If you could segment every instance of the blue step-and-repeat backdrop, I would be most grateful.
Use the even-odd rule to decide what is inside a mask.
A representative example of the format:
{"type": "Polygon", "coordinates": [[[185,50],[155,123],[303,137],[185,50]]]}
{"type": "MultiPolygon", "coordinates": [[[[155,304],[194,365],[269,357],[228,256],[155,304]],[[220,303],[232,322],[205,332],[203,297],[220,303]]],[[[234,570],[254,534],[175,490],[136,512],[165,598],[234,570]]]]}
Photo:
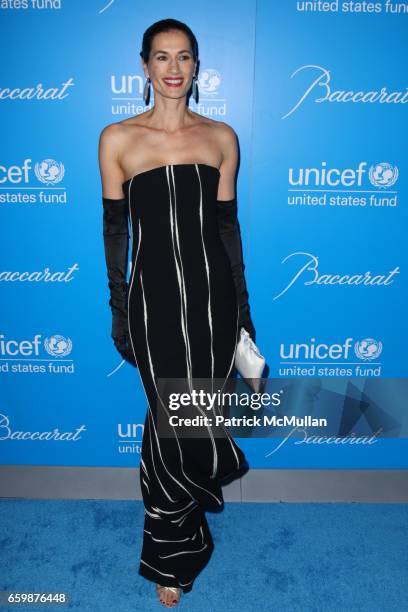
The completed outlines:
{"type": "Polygon", "coordinates": [[[257,0],[193,3],[178,2],[149,4],[133,0],[12,0],[0,3],[3,48],[0,99],[2,114],[2,147],[0,167],[1,290],[0,365],[0,464],[138,467],[147,401],[137,370],[122,361],[110,338],[111,317],[103,248],[101,185],[98,164],[98,139],[104,126],[147,110],[142,95],[145,80],[139,56],[143,31],[155,21],[172,16],[190,25],[200,47],[199,104],[190,99],[191,110],[232,125],[238,136],[241,156],[237,188],[247,279],[258,344],[267,361],[272,387],[297,395],[292,404],[334,417],[340,434],[353,432],[341,442],[299,430],[297,436],[261,438],[238,437],[252,468],[406,468],[407,328],[405,324],[407,241],[406,113],[408,98],[406,70],[408,3],[387,0],[318,2],[257,0]]]}

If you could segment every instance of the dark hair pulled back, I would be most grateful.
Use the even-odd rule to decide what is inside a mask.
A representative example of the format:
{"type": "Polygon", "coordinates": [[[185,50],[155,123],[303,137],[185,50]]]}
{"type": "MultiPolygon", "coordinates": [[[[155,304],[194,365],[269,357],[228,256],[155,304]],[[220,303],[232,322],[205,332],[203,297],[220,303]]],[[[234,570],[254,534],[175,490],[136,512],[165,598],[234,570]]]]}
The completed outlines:
{"type": "Polygon", "coordinates": [[[144,33],[142,43],[142,50],[140,51],[140,55],[145,63],[147,63],[149,58],[154,36],[162,32],[166,32],[174,30],[178,30],[184,32],[189,39],[194,61],[197,62],[199,53],[197,40],[191,29],[184,23],[175,19],[169,18],[154,22],[144,33]]]}

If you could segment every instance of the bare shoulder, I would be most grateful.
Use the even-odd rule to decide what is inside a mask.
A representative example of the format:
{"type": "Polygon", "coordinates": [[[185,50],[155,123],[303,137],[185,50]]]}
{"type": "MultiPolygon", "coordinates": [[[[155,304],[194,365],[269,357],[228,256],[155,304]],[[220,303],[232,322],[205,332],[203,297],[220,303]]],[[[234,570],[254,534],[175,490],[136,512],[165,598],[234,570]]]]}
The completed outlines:
{"type": "Polygon", "coordinates": [[[189,109],[190,114],[195,117],[197,124],[210,128],[214,133],[215,137],[221,141],[229,142],[233,142],[236,138],[236,134],[232,127],[225,122],[206,117],[189,109]]]}
{"type": "Polygon", "coordinates": [[[147,111],[139,115],[109,124],[103,128],[100,135],[100,139],[105,142],[114,144],[122,141],[129,133],[133,136],[138,127],[143,127],[147,111]]]}
{"type": "Polygon", "coordinates": [[[220,168],[220,178],[217,199],[221,201],[229,201],[235,197],[235,184],[238,162],[238,149],[237,136],[233,128],[225,122],[219,121],[215,121],[215,136],[218,147],[222,155],[222,162],[220,168]]]}
{"type": "Polygon", "coordinates": [[[99,145],[100,149],[105,150],[105,149],[114,150],[118,151],[123,140],[124,134],[124,130],[123,126],[119,123],[111,123],[104,127],[101,132],[99,138],[99,145]]]}
{"type": "Polygon", "coordinates": [[[237,135],[234,129],[230,125],[225,122],[221,121],[214,121],[214,131],[219,146],[222,153],[223,159],[236,158],[238,150],[237,135]]]}
{"type": "Polygon", "coordinates": [[[221,121],[214,121],[213,119],[213,122],[215,129],[221,138],[230,139],[234,139],[236,138],[236,134],[234,130],[230,125],[225,122],[221,121]]]}
{"type": "Polygon", "coordinates": [[[215,121],[214,130],[216,141],[222,156],[222,163],[220,168],[221,176],[225,175],[229,177],[228,180],[236,174],[239,154],[238,149],[238,141],[236,132],[230,125],[222,121],[215,121]]]}
{"type": "Polygon", "coordinates": [[[237,136],[234,130],[230,125],[225,122],[221,121],[213,121],[215,131],[219,140],[226,143],[230,143],[236,140],[237,136]]]}
{"type": "Polygon", "coordinates": [[[122,186],[124,179],[123,173],[119,161],[123,147],[124,139],[123,127],[118,123],[113,123],[104,127],[100,134],[98,155],[101,178],[102,182],[103,196],[109,198],[119,198],[123,197],[122,186]]]}

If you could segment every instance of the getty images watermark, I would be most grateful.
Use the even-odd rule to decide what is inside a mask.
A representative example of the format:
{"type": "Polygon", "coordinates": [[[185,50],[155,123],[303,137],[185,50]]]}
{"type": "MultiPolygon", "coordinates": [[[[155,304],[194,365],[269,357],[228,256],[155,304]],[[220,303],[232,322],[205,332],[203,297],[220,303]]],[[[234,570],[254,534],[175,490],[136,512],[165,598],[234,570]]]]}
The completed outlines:
{"type": "Polygon", "coordinates": [[[405,385],[401,392],[401,402],[396,402],[379,410],[379,403],[385,399],[384,390],[389,383],[389,379],[374,380],[339,378],[243,379],[239,378],[223,379],[196,378],[158,379],[157,391],[158,399],[153,411],[159,436],[196,438],[214,436],[224,437],[227,428],[233,436],[265,438],[276,437],[304,437],[306,430],[314,431],[312,435],[348,439],[353,443],[371,443],[377,437],[400,437],[406,429],[401,426],[397,435],[394,428],[406,418],[403,399],[407,392],[406,379],[395,379],[400,387],[403,380],[405,385]],[[388,428],[392,421],[393,429],[388,428]]]}

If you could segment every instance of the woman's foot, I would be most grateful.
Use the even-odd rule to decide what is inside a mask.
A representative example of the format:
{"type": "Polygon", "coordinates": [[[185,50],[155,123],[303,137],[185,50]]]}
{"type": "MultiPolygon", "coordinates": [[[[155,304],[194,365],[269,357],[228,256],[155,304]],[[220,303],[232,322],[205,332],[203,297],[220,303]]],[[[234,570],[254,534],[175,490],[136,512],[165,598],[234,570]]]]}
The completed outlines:
{"type": "Polygon", "coordinates": [[[157,583],[156,588],[161,603],[167,607],[174,607],[179,602],[181,595],[181,589],[177,587],[162,586],[157,583]]]}

